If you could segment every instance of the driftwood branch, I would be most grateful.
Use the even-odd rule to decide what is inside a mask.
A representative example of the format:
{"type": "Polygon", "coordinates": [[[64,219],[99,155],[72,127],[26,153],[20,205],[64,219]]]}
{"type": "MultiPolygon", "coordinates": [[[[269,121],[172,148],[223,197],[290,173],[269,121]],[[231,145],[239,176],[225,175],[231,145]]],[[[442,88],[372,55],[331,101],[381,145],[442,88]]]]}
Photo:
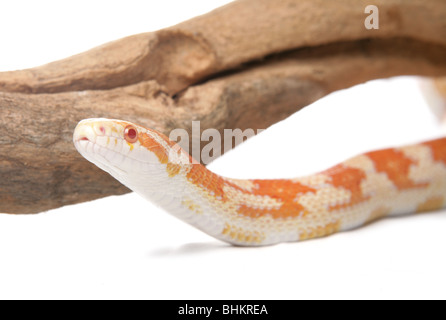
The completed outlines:
{"type": "Polygon", "coordinates": [[[388,0],[375,2],[380,11],[380,30],[364,29],[364,8],[368,3],[356,0],[330,1],[300,0],[245,0],[235,2],[208,14],[158,32],[136,35],[107,44],[76,56],[33,69],[0,73],[0,212],[31,213],[114,194],[126,193],[127,189],[78,155],[72,144],[72,131],[79,120],[91,117],[121,118],[155,128],[167,134],[174,128],[191,129],[191,120],[201,120],[201,129],[248,128],[266,128],[330,92],[372,79],[411,74],[430,76],[446,76],[446,8],[441,1],[420,1],[388,0]]]}

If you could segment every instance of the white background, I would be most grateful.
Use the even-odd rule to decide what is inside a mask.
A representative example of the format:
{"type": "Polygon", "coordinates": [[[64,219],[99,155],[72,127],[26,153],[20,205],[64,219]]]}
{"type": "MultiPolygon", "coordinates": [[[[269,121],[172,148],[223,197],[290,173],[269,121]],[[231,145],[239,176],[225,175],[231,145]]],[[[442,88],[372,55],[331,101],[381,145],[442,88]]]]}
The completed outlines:
{"type": "MultiPolygon", "coordinates": [[[[317,240],[258,248],[244,248],[232,247],[207,236],[170,216],[134,194],[129,194],[66,207],[35,215],[0,215],[0,298],[196,298],[245,299],[354,298],[446,298],[446,261],[444,250],[446,239],[446,211],[384,220],[363,228],[317,240]]],[[[293,177],[323,169],[357,153],[376,148],[420,141],[441,134],[437,121],[428,108],[419,90],[419,81],[412,77],[371,82],[330,95],[264,132],[209,166],[215,172],[233,177],[267,178],[293,177]]],[[[0,70],[4,71],[36,66],[77,53],[124,36],[170,26],[221,5],[228,1],[167,1],[4,1],[0,3],[0,70]]]]}

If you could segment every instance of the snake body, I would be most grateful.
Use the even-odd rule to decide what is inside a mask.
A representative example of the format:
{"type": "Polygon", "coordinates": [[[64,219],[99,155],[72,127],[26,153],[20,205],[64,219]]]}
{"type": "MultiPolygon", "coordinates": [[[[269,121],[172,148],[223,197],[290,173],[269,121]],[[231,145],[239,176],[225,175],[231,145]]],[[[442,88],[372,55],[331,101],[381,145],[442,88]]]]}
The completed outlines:
{"type": "Polygon", "coordinates": [[[88,119],[80,122],[74,132],[74,143],[78,151],[88,160],[109,173],[125,185],[178,218],[216,238],[236,245],[257,246],[315,238],[358,227],[382,217],[439,209],[446,205],[446,137],[414,145],[370,152],[351,158],[320,173],[293,179],[263,180],[242,180],[226,178],[215,174],[196,162],[175,143],[159,132],[126,121],[102,119],[88,119]]]}

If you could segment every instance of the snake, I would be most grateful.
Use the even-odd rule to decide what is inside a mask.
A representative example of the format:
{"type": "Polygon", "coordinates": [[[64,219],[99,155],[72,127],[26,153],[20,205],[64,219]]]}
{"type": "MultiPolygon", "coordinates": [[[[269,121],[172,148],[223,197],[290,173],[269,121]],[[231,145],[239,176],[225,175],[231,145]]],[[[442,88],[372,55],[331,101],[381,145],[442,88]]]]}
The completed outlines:
{"type": "Polygon", "coordinates": [[[446,206],[446,137],[401,147],[384,149],[363,153],[315,174],[289,179],[237,179],[224,177],[212,172],[195,160],[176,143],[160,132],[123,120],[97,118],[81,120],[74,130],[73,139],[75,147],[83,157],[108,173],[130,189],[152,202],[174,216],[213,237],[236,246],[261,246],[317,238],[360,227],[383,217],[436,210],[446,206]]]}

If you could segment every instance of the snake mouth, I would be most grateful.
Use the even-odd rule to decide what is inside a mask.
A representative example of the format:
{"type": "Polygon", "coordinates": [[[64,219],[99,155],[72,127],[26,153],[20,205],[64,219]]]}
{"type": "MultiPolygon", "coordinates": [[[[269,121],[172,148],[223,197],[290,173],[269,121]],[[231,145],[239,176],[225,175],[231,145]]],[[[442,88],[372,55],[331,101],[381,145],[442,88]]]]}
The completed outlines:
{"type": "Polygon", "coordinates": [[[102,146],[96,143],[95,140],[91,140],[87,137],[80,136],[79,138],[75,139],[74,143],[76,148],[81,155],[87,160],[91,162],[103,170],[114,176],[119,180],[115,173],[121,176],[128,174],[127,170],[117,165],[115,162],[120,162],[121,164],[123,159],[116,159],[119,157],[123,157],[122,154],[112,149],[105,146],[102,146]]]}
{"type": "Polygon", "coordinates": [[[116,149],[115,144],[104,144],[104,139],[111,138],[118,139],[118,145],[123,144],[125,140],[118,137],[96,135],[96,134],[89,136],[90,129],[78,128],[81,130],[76,130],[73,138],[75,147],[80,154],[87,160],[118,179],[121,177],[134,173],[138,168],[145,167],[154,167],[159,165],[148,160],[142,159],[135,154],[123,153],[121,152],[121,148],[116,149]]]}
{"type": "Polygon", "coordinates": [[[73,143],[78,152],[87,160],[121,181],[125,176],[141,176],[141,174],[152,176],[160,165],[167,165],[160,162],[159,155],[155,153],[158,149],[153,150],[149,147],[141,147],[139,140],[132,143],[128,141],[137,137],[136,131],[145,133],[144,129],[125,123],[123,125],[111,123],[111,120],[103,120],[87,119],[80,122],[75,129],[73,135],[73,143]]]}

